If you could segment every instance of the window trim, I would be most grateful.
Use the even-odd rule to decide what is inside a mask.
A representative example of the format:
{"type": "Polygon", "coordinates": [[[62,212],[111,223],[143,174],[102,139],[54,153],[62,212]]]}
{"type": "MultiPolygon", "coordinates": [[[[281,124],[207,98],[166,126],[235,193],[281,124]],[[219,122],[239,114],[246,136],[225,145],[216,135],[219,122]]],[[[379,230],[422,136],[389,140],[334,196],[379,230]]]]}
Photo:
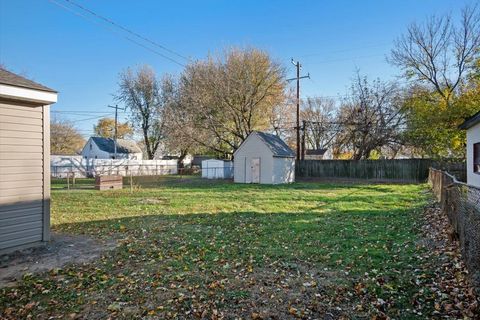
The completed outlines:
{"type": "Polygon", "coordinates": [[[472,144],[473,152],[472,150],[473,160],[473,172],[480,175],[480,142],[478,142],[472,144]]]}

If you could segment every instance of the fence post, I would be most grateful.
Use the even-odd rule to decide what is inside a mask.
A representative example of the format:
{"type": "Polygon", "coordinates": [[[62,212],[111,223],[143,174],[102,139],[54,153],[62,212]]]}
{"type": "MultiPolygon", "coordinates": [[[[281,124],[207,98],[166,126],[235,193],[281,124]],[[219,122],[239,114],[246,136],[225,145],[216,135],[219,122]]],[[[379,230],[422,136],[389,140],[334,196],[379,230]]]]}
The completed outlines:
{"type": "Polygon", "coordinates": [[[130,171],[130,192],[133,193],[133,184],[132,171],[130,171]]]}

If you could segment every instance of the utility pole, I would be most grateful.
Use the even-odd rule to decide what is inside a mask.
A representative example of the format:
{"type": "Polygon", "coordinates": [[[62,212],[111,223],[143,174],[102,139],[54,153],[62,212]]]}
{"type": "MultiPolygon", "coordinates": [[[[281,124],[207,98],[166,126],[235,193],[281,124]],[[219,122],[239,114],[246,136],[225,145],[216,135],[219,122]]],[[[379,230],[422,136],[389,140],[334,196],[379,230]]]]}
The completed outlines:
{"type": "Polygon", "coordinates": [[[307,122],[306,120],[302,120],[302,142],[301,140],[302,145],[301,160],[305,160],[306,148],[306,126],[307,122]]]}
{"type": "Polygon", "coordinates": [[[296,76],[295,78],[287,79],[287,81],[297,80],[296,81],[296,135],[296,156],[297,160],[300,160],[301,156],[300,147],[301,149],[300,142],[300,79],[309,78],[310,78],[310,74],[309,73],[305,76],[300,76],[300,71],[301,65],[299,61],[295,62],[293,58],[292,58],[291,62],[296,68],[296,76]]]}
{"type": "Polygon", "coordinates": [[[114,108],[115,110],[115,119],[114,136],[114,154],[115,160],[117,157],[117,139],[118,127],[117,129],[118,123],[118,109],[119,109],[123,111],[126,109],[119,108],[118,105],[112,106],[109,105],[108,107],[110,108],[114,108]]]}

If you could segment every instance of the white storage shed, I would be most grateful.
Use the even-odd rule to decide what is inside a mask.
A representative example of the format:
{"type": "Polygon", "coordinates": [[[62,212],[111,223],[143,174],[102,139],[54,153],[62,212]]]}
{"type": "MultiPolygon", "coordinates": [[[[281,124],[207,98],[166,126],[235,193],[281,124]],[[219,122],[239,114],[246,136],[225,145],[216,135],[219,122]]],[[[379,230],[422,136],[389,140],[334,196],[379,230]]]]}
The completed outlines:
{"type": "Polygon", "coordinates": [[[201,165],[202,169],[202,178],[213,179],[229,179],[233,178],[233,162],[227,160],[210,159],[206,160],[203,160],[201,165]]]}
{"type": "Polygon", "coordinates": [[[294,182],[295,178],[295,155],[291,148],[278,136],[263,132],[255,131],[251,133],[234,153],[234,182],[243,183],[277,184],[294,182]]]}
{"type": "Polygon", "coordinates": [[[43,243],[50,239],[50,104],[57,102],[57,92],[51,89],[10,72],[0,68],[0,254],[43,243]]]}

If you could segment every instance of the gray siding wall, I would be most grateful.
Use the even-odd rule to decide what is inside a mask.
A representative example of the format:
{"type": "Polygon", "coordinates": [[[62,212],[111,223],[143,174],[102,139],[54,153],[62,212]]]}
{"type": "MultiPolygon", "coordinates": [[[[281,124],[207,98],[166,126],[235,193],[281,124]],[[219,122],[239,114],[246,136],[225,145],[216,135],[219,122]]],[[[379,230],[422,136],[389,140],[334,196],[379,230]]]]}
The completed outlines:
{"type": "Polygon", "coordinates": [[[48,240],[49,234],[49,162],[44,160],[49,158],[49,131],[48,106],[35,107],[19,103],[0,101],[0,253],[11,251],[19,247],[42,241],[48,240]]]}
{"type": "Polygon", "coordinates": [[[295,158],[285,158],[275,157],[273,161],[274,161],[273,177],[273,183],[276,184],[286,183],[290,183],[294,182],[295,178],[295,158]]]}
{"type": "Polygon", "coordinates": [[[260,158],[260,184],[272,184],[273,182],[272,178],[273,174],[273,156],[271,150],[255,135],[251,135],[241,146],[236,152],[234,160],[234,182],[241,183],[252,183],[251,166],[251,160],[254,158],[260,158]]]}

